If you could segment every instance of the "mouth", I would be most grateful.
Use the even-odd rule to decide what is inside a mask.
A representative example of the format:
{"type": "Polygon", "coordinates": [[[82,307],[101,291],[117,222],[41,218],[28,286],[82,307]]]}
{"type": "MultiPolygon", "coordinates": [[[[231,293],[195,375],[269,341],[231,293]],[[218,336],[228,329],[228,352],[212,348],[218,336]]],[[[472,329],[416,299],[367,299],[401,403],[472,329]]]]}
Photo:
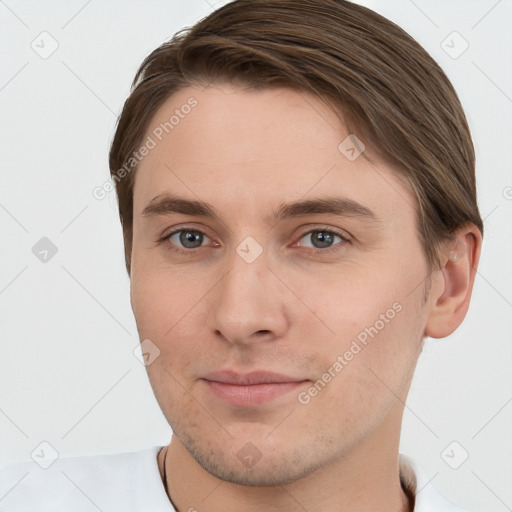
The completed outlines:
{"type": "Polygon", "coordinates": [[[277,373],[262,371],[256,371],[246,374],[241,374],[231,370],[226,370],[211,373],[201,379],[210,393],[217,398],[230,405],[238,407],[250,407],[270,402],[281,396],[296,390],[309,380],[306,379],[293,377],[277,373]]]}

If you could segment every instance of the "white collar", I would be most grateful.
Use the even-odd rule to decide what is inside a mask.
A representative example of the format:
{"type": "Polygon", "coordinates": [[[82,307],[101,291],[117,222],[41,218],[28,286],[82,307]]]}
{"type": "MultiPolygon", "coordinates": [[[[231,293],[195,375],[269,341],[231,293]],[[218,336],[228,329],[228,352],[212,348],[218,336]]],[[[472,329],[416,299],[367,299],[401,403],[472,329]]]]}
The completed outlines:
{"type": "Polygon", "coordinates": [[[433,477],[429,478],[422,468],[411,458],[400,453],[399,457],[400,477],[403,484],[415,497],[415,503],[414,512],[466,512],[442,497],[432,483],[433,477]]]}

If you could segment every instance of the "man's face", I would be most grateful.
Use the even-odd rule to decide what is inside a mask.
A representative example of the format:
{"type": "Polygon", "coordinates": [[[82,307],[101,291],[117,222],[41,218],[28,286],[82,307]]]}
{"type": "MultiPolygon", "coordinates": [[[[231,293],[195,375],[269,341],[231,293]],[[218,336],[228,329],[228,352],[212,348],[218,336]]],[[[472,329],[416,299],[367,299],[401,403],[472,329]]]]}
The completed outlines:
{"type": "Polygon", "coordinates": [[[134,192],[134,223],[131,274],[131,300],[140,338],[145,341],[151,362],[147,369],[156,397],[176,436],[203,467],[224,480],[255,485],[284,483],[306,475],[320,467],[371,448],[376,453],[398,439],[403,404],[420,348],[430,304],[423,301],[427,266],[417,233],[414,196],[393,169],[381,163],[370,164],[358,151],[334,113],[315,97],[283,88],[249,91],[221,85],[204,89],[187,88],[172,96],[158,111],[146,133],[155,143],[138,167],[134,192]],[[147,205],[165,199],[166,193],[186,201],[206,202],[217,216],[201,215],[184,202],[143,212],[147,205]],[[337,209],[325,202],[314,208],[282,208],[286,205],[322,200],[337,200],[337,209]]]}

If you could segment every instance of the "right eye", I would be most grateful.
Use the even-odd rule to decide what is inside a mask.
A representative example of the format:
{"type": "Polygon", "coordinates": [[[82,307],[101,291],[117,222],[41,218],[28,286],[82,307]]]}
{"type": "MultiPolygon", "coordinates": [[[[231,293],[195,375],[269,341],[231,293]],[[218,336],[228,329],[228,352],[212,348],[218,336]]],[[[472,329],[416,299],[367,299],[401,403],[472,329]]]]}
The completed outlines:
{"type": "Polygon", "coordinates": [[[161,242],[170,241],[173,246],[175,246],[175,250],[182,253],[194,253],[195,250],[206,244],[203,242],[210,240],[208,236],[200,230],[182,227],[182,228],[173,231],[160,239],[161,242]]]}

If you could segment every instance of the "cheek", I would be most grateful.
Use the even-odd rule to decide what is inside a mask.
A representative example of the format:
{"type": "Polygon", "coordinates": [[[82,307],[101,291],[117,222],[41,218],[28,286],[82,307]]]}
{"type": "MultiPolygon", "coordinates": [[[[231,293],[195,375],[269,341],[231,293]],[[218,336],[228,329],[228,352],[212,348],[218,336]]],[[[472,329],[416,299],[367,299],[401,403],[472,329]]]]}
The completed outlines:
{"type": "MultiPolygon", "coordinates": [[[[314,322],[323,326],[319,334],[337,344],[343,340],[348,341],[354,339],[360,334],[364,342],[365,328],[374,331],[373,327],[377,322],[377,328],[380,333],[397,315],[397,309],[400,309],[400,293],[396,283],[381,276],[386,273],[378,269],[358,269],[348,267],[335,269],[324,276],[319,274],[298,289],[297,293],[309,307],[313,314],[305,316],[303,321],[308,322],[311,330],[314,322]]],[[[298,275],[292,282],[299,283],[298,275]]]]}
{"type": "Polygon", "coordinates": [[[216,354],[205,350],[205,311],[208,301],[206,293],[212,286],[205,278],[197,279],[188,272],[186,276],[174,269],[162,269],[149,264],[134,269],[131,285],[131,301],[140,340],[150,339],[158,348],[159,356],[152,364],[145,367],[158,400],[183,401],[180,397],[190,385],[198,362],[207,365],[216,354]]]}
{"type": "Polygon", "coordinates": [[[162,341],[172,337],[174,333],[182,329],[189,322],[188,317],[193,317],[193,307],[201,299],[201,293],[197,286],[190,286],[190,280],[187,286],[183,285],[187,280],[170,269],[160,269],[150,264],[134,266],[131,281],[131,303],[141,340],[145,337],[162,341]]]}
{"type": "Polygon", "coordinates": [[[159,270],[152,264],[134,266],[131,281],[131,303],[136,322],[139,337],[141,341],[148,339],[158,348],[158,357],[145,367],[156,398],[162,410],[169,414],[179,402],[183,408],[188,403],[187,396],[188,383],[182,372],[201,355],[196,336],[186,336],[186,332],[194,322],[194,307],[201,295],[199,289],[178,285],[184,280],[178,280],[172,272],[159,270]]]}
{"type": "Polygon", "coordinates": [[[397,266],[400,271],[393,274],[383,269],[370,269],[357,275],[349,270],[343,276],[340,272],[325,281],[329,286],[320,287],[318,283],[310,288],[309,303],[314,314],[305,316],[300,330],[310,333],[318,332],[316,372],[321,380],[329,380],[329,374],[339,384],[329,385],[331,389],[341,388],[350,382],[351,398],[356,406],[361,397],[357,395],[357,388],[371,394],[391,393],[388,388],[399,390],[407,380],[421,350],[421,341],[425,312],[421,304],[422,286],[417,287],[418,275],[408,274],[397,266]]]}

